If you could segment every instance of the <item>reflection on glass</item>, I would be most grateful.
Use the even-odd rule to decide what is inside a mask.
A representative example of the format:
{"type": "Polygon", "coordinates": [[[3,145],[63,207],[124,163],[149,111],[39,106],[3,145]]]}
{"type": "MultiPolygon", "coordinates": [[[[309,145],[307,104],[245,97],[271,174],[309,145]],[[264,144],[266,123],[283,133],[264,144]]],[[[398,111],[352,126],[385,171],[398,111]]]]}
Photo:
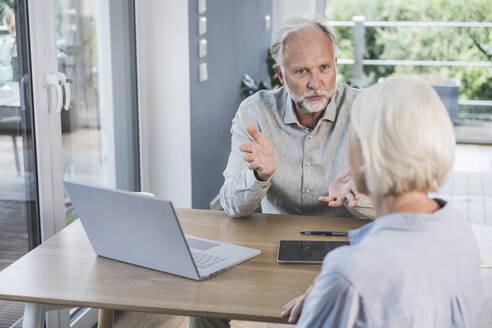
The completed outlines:
{"type": "Polygon", "coordinates": [[[58,0],[57,5],[57,38],[58,70],[66,74],[73,82],[71,86],[71,102],[69,111],[62,110],[61,116],[63,140],[64,178],[91,183],[108,185],[104,179],[103,168],[100,116],[98,104],[98,63],[96,38],[95,1],[68,1],[58,0]]]}
{"type": "MultiPolygon", "coordinates": [[[[136,134],[136,103],[133,67],[134,57],[129,49],[134,48],[131,33],[130,1],[62,0],[56,0],[57,18],[56,31],[58,62],[58,70],[72,80],[70,109],[61,113],[64,171],[64,178],[74,181],[130,190],[138,190],[136,134]]],[[[67,225],[76,218],[68,198],[65,203],[67,208],[66,220],[67,225]]]]}
{"type": "MultiPolygon", "coordinates": [[[[19,82],[22,76],[29,73],[24,71],[25,65],[21,65],[21,58],[26,57],[24,36],[16,32],[16,7],[13,0],[0,0],[0,182],[0,270],[2,270],[27,252],[39,243],[36,188],[34,152],[32,145],[34,145],[31,126],[32,110],[20,99],[19,82]]],[[[23,312],[23,304],[0,301],[0,328],[10,327],[19,320],[23,312]]]]}
{"type": "Polygon", "coordinates": [[[0,29],[0,168],[0,181],[0,223],[1,234],[0,241],[0,270],[25,253],[29,247],[24,204],[26,200],[23,169],[24,165],[22,133],[18,75],[14,74],[16,58],[15,14],[10,1],[1,0],[0,29]]]}

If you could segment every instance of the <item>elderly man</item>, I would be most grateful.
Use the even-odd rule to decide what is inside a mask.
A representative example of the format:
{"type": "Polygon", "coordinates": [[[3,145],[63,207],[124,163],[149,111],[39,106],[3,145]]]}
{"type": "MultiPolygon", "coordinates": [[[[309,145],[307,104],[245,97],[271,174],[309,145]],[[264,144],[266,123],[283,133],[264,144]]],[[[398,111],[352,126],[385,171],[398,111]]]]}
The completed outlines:
{"type": "Polygon", "coordinates": [[[298,17],[289,19],[272,39],[270,51],[276,62],[275,70],[283,86],[275,90],[258,92],[242,102],[232,124],[232,148],[227,166],[224,172],[225,181],[220,192],[222,208],[232,217],[240,217],[251,213],[261,204],[263,213],[282,213],[314,215],[348,216],[354,215],[370,216],[373,211],[369,204],[362,208],[363,201],[356,207],[361,197],[353,185],[347,162],[347,130],[352,103],[359,91],[346,85],[336,83],[337,43],[332,29],[321,20],[298,17]]]}
{"type": "MultiPolygon", "coordinates": [[[[220,193],[222,207],[230,216],[239,217],[252,213],[261,204],[263,213],[282,213],[314,215],[348,216],[352,214],[374,218],[374,211],[371,205],[361,206],[364,201],[354,186],[347,161],[347,133],[352,103],[359,91],[342,84],[336,84],[337,42],[332,29],[321,20],[297,17],[289,19],[272,39],[270,51],[277,64],[275,69],[283,87],[276,90],[259,92],[242,102],[232,125],[232,148],[227,167],[224,173],[225,181],[220,193]]],[[[190,327],[229,327],[229,320],[209,318],[190,318],[190,327]]]]}

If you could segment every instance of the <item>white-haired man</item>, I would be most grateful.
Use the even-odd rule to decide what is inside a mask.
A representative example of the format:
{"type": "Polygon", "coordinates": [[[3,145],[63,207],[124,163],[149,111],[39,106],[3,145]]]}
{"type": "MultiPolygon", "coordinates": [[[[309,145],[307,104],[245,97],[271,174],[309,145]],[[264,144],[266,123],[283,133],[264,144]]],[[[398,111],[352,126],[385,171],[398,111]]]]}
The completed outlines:
{"type": "Polygon", "coordinates": [[[351,106],[359,91],[344,84],[336,83],[337,43],[333,30],[321,19],[295,17],[286,21],[283,26],[272,38],[270,51],[276,62],[275,70],[283,86],[275,90],[258,92],[242,102],[232,124],[232,147],[227,166],[224,172],[225,181],[220,192],[222,208],[232,217],[240,217],[251,213],[261,204],[263,213],[282,213],[312,215],[348,216],[352,214],[371,216],[372,208],[362,207],[363,200],[356,208],[361,196],[355,189],[348,169],[347,156],[347,131],[351,106]]]}
{"type": "MultiPolygon", "coordinates": [[[[222,208],[232,217],[240,217],[252,213],[261,204],[263,213],[282,213],[312,215],[348,216],[353,214],[368,217],[374,217],[374,210],[370,204],[364,202],[354,186],[347,160],[347,133],[352,102],[358,94],[357,90],[336,82],[337,42],[332,28],[320,19],[297,17],[288,20],[272,38],[270,51],[276,62],[275,69],[283,87],[275,90],[259,92],[242,101],[232,125],[232,147],[227,166],[224,172],[225,181],[220,192],[222,208]]],[[[191,317],[189,327],[230,327],[229,320],[191,317]]]]}

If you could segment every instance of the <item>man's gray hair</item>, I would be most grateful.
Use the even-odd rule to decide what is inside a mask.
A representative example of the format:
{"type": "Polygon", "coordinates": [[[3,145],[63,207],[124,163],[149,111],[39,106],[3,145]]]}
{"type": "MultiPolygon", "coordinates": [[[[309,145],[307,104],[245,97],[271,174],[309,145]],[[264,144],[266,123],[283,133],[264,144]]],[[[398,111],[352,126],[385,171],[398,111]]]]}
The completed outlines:
{"type": "Polygon", "coordinates": [[[270,52],[277,65],[283,67],[283,50],[285,41],[291,33],[295,33],[307,28],[314,28],[319,27],[329,38],[332,44],[334,58],[336,57],[338,49],[335,33],[332,27],[324,20],[317,17],[298,16],[296,17],[292,17],[286,20],[278,31],[272,36],[270,48],[270,52]]]}

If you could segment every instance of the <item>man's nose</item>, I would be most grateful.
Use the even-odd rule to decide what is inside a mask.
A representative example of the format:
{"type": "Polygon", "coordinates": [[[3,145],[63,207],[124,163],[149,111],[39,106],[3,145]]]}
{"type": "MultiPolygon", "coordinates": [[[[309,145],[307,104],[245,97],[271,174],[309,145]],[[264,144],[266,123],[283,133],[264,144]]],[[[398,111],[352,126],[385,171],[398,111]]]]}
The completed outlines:
{"type": "Polygon", "coordinates": [[[310,89],[317,90],[320,88],[320,84],[319,75],[317,72],[312,72],[308,83],[308,86],[310,89]]]}

